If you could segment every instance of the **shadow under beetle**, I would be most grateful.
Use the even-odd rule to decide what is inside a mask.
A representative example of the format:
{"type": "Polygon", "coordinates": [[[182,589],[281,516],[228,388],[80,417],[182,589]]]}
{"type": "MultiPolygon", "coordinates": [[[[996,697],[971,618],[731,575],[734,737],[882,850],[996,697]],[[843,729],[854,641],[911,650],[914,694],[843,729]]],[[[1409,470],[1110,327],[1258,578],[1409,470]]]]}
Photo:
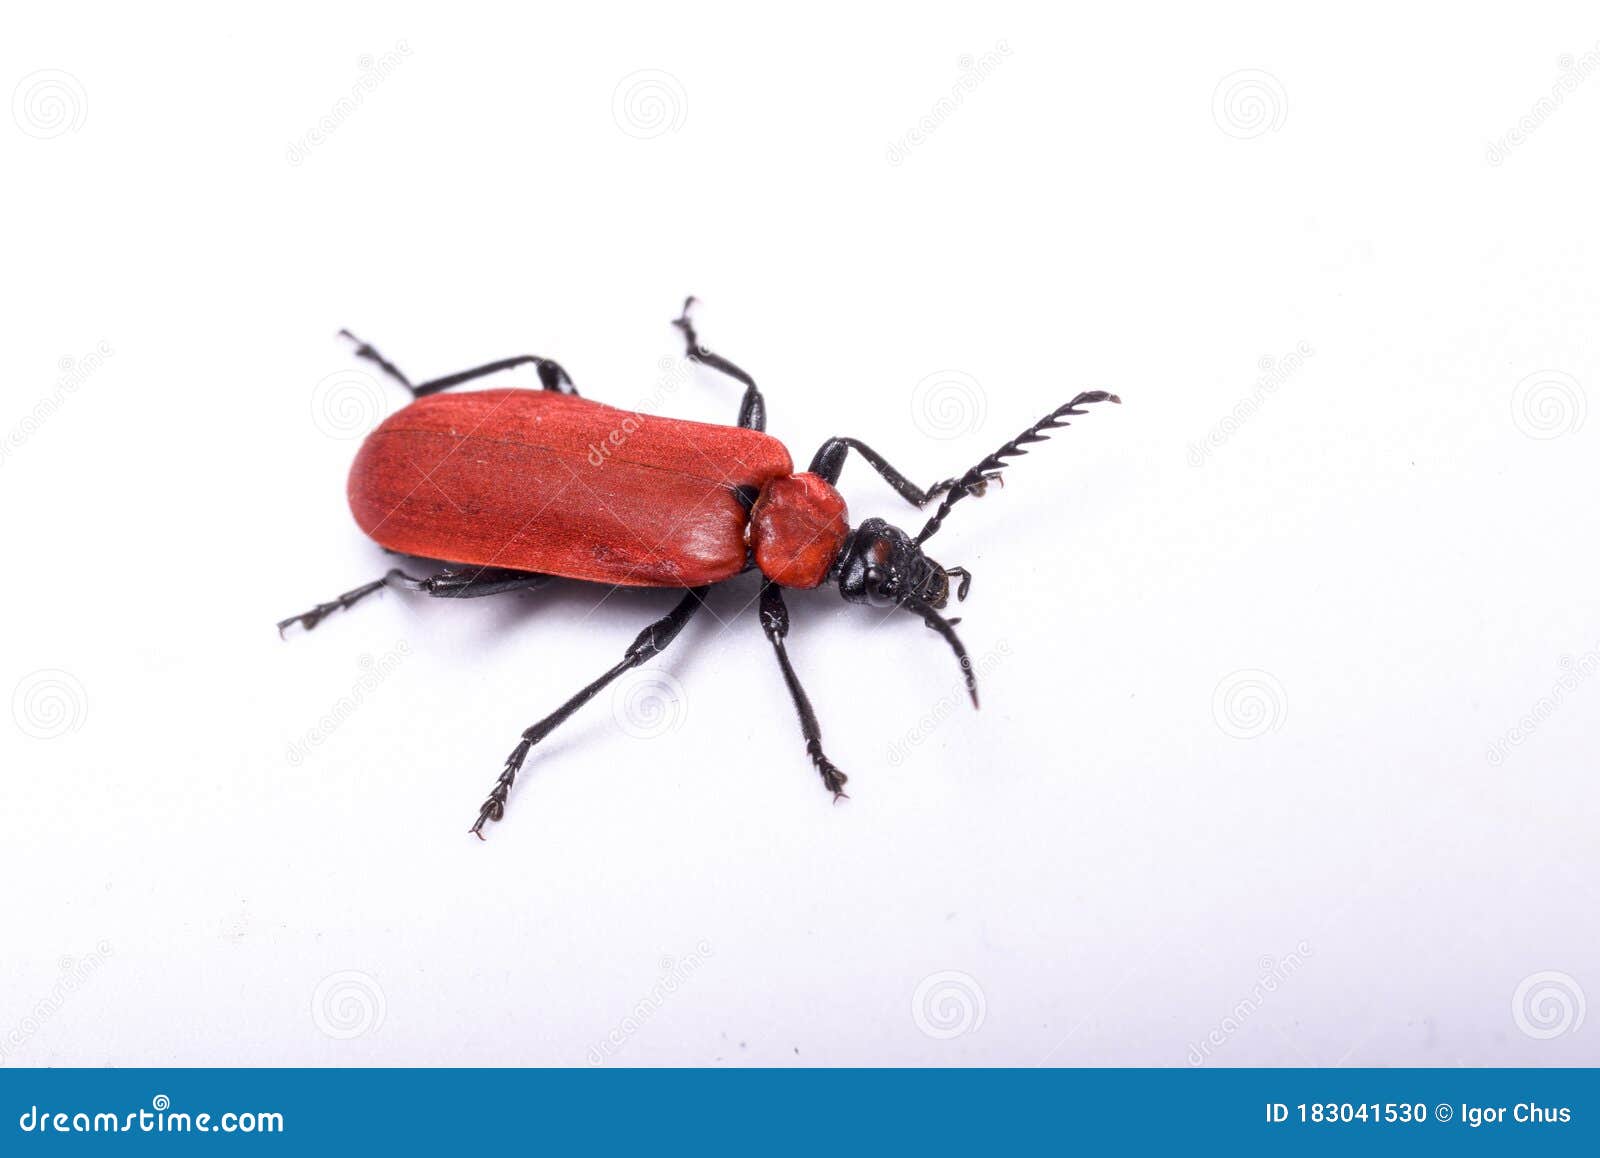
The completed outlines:
{"type": "Polygon", "coordinates": [[[1000,466],[1092,403],[1121,400],[1106,391],[1081,392],[958,477],[919,488],[870,447],[848,436],[828,439],[799,474],[782,444],[765,433],[766,403],[752,376],[701,344],[689,316],[691,297],[674,323],[684,334],[687,358],[734,378],[746,387],[734,428],[625,411],[581,398],[565,369],[550,359],[525,354],[415,385],[377,350],[348,333],[356,352],[411,391],[414,401],[379,425],[365,440],[352,467],[347,496],[360,529],[386,549],[447,564],[431,576],[416,578],[399,569],[278,624],[280,633],[297,622],[307,629],[387,585],[438,597],[465,598],[540,587],[556,576],[616,585],[684,589],[673,610],[643,630],[616,664],[522,734],[469,831],[481,838],[486,822],[502,820],[511,788],[531,748],[621,675],[665,650],[700,608],[711,585],[755,568],[762,576],[758,612],[798,715],[807,751],[828,790],[841,798],[847,778],[823,752],[819,723],[784,646],[790,623],[782,588],[814,588],[833,580],[847,601],[910,611],[943,637],[958,657],[974,707],[978,697],[972,665],[950,619],[940,614],[952,593],[964,600],[972,577],[963,567],[944,567],[922,551],[956,503],[999,480],[1000,466]],[[944,498],[915,537],[875,517],[853,528],[835,484],[852,449],[914,507],[944,498]],[[497,389],[441,396],[449,388],[522,365],[533,365],[543,389],[497,389]]]}

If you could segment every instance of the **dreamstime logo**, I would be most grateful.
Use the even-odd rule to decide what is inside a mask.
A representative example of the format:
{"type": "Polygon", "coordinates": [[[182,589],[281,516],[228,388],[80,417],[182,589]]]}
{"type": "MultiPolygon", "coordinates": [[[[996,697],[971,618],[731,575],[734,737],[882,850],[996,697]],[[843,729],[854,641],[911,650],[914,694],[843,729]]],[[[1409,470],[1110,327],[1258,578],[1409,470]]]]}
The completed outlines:
{"type": "Polygon", "coordinates": [[[987,412],[986,393],[978,381],[971,375],[959,370],[945,369],[925,376],[914,386],[911,397],[912,422],[924,435],[939,440],[950,440],[980,431],[985,421],[987,412]]]}
{"type": "Polygon", "coordinates": [[[604,1039],[590,1048],[587,1059],[591,1065],[598,1066],[624,1046],[665,1003],[667,999],[683,988],[689,978],[702,967],[714,951],[710,942],[702,938],[693,950],[679,958],[664,954],[659,963],[660,975],[647,994],[635,1002],[628,1014],[608,1032],[604,1039]]]}
{"type": "Polygon", "coordinates": [[[286,151],[286,159],[291,166],[299,166],[306,160],[312,150],[321,145],[363,105],[367,97],[389,77],[412,52],[408,41],[398,40],[393,49],[378,56],[363,54],[358,59],[359,76],[346,95],[341,97],[318,119],[317,123],[290,143],[286,151]]]}
{"type": "Polygon", "coordinates": [[[1237,139],[1251,139],[1281,128],[1287,118],[1287,95],[1276,77],[1265,71],[1248,69],[1234,72],[1222,78],[1214,90],[1212,104],[1213,117],[1218,127],[1226,134],[1237,139]]]}
{"type": "Polygon", "coordinates": [[[1486,154],[1487,163],[1495,168],[1503,164],[1512,151],[1523,143],[1562,106],[1568,95],[1575,91],[1589,76],[1600,70],[1600,41],[1595,47],[1579,58],[1565,53],[1558,58],[1557,63],[1560,74],[1551,88],[1549,95],[1539,98],[1511,129],[1489,144],[1486,154]]]}
{"type": "Polygon", "coordinates": [[[390,651],[377,658],[364,653],[357,662],[362,673],[353,684],[348,695],[340,697],[316,724],[290,745],[287,752],[287,761],[292,766],[299,766],[366,702],[369,698],[402,664],[411,655],[408,641],[400,639],[390,651]]]}
{"type": "Polygon", "coordinates": [[[1239,400],[1228,414],[1223,416],[1207,433],[1206,438],[1190,444],[1188,459],[1190,466],[1198,467],[1204,464],[1213,449],[1221,447],[1264,407],[1266,401],[1278,391],[1315,351],[1308,342],[1301,340],[1290,353],[1277,358],[1264,354],[1257,362],[1258,375],[1252,392],[1239,400]]]}
{"type": "Polygon", "coordinates": [[[1301,969],[1313,954],[1312,946],[1302,939],[1294,950],[1280,959],[1268,954],[1262,955],[1257,962],[1258,977],[1250,992],[1236,1003],[1225,1017],[1205,1034],[1200,1042],[1190,1044],[1187,1060],[1194,1067],[1202,1066],[1215,1050],[1226,1044],[1265,1003],[1268,997],[1284,985],[1290,976],[1301,969]]]}
{"type": "Polygon", "coordinates": [[[61,975],[46,996],[37,1001],[27,1015],[0,1035],[0,1064],[38,1032],[43,1024],[62,1008],[70,996],[85,986],[93,975],[113,953],[111,941],[101,940],[93,951],[80,958],[62,956],[57,963],[61,975]]]}
{"type": "MultiPolygon", "coordinates": [[[[942,723],[970,701],[964,678],[953,683],[935,702],[929,711],[919,718],[915,725],[889,746],[889,764],[897,768],[907,761],[920,746],[927,741],[942,723]]],[[[971,670],[980,682],[1012,654],[1008,641],[1002,640],[990,651],[971,664],[971,670]]]]}
{"type": "Polygon", "coordinates": [[[358,368],[347,368],[324,376],[313,389],[311,404],[312,416],[317,429],[329,437],[344,440],[365,436],[376,425],[387,408],[383,388],[373,376],[358,368]]]}
{"type": "Polygon", "coordinates": [[[57,669],[41,669],[27,675],[17,684],[12,697],[12,715],[17,726],[25,735],[42,740],[54,739],[79,730],[84,724],[88,710],[87,694],[83,685],[72,673],[57,669]]]}
{"type": "Polygon", "coordinates": [[[688,113],[687,94],[678,79],[670,73],[659,70],[649,69],[634,72],[622,78],[614,89],[612,101],[613,117],[618,127],[629,136],[639,139],[652,139],[680,129],[686,121],[688,113]]]}
{"type": "Polygon", "coordinates": [[[688,701],[684,685],[668,671],[645,670],[624,678],[615,686],[612,697],[612,715],[622,731],[631,737],[639,739],[653,739],[679,729],[687,715],[688,701]]]}
{"type": "Polygon", "coordinates": [[[986,998],[980,983],[972,976],[962,971],[948,970],[929,975],[918,984],[911,998],[912,1017],[919,1030],[931,1038],[946,1040],[977,1032],[982,1028],[987,1012],[986,998]]]}
{"type": "Polygon", "coordinates": [[[23,133],[38,139],[52,139],[80,129],[87,119],[87,97],[82,85],[74,75],[63,71],[48,69],[34,72],[22,78],[13,90],[12,107],[14,121],[23,133]]]}
{"type": "Polygon", "coordinates": [[[1225,734],[1237,739],[1254,739],[1279,730],[1287,717],[1288,707],[1286,692],[1280,681],[1269,672],[1253,669],[1242,669],[1226,675],[1217,685],[1213,695],[1212,710],[1215,722],[1225,734]]]}
{"type": "Polygon", "coordinates": [[[1585,995],[1577,980],[1567,973],[1556,971],[1544,971],[1529,975],[1520,982],[1511,998],[1511,1012],[1516,1025],[1526,1036],[1539,1040],[1547,1040],[1578,1031],[1582,1025],[1586,1011],[1585,995]]]}
{"type": "Polygon", "coordinates": [[[319,1030],[329,1037],[338,1040],[348,1040],[381,1030],[387,1011],[386,995],[376,978],[362,971],[347,970],[330,974],[319,983],[312,997],[311,1008],[313,1020],[319,1030]]]}
{"type": "Polygon", "coordinates": [[[1563,655],[1558,662],[1562,672],[1548,694],[1539,698],[1517,724],[1490,743],[1486,757],[1490,766],[1498,766],[1504,763],[1511,749],[1527,741],[1563,704],[1569,694],[1577,690],[1580,685],[1600,670],[1600,644],[1578,657],[1563,655]]]}
{"type": "MultiPolygon", "coordinates": [[[[628,440],[648,423],[648,419],[658,414],[663,405],[689,380],[695,361],[686,355],[676,357],[664,356],[656,362],[660,373],[650,392],[640,398],[638,402],[604,438],[589,445],[587,459],[590,465],[597,468],[604,466],[609,460],[628,440]]],[[[710,352],[702,343],[699,348],[702,354],[710,352]]]]}
{"type": "Polygon", "coordinates": [[[1013,52],[1007,41],[999,40],[993,49],[977,57],[964,53],[958,60],[959,75],[946,96],[940,97],[916,123],[888,145],[885,156],[891,166],[899,166],[905,161],[911,151],[922,144],[963,105],[969,94],[973,93],[1013,52]]]}
{"type": "Polygon", "coordinates": [[[12,452],[27,443],[40,428],[62,408],[65,403],[114,352],[108,341],[100,341],[92,351],[80,358],[67,355],[58,359],[57,368],[59,375],[51,392],[38,400],[29,413],[23,416],[0,440],[0,463],[4,462],[12,452]]]}
{"type": "Polygon", "coordinates": [[[1586,417],[1587,404],[1585,392],[1575,377],[1563,371],[1544,369],[1528,375],[1519,381],[1513,389],[1511,400],[1512,419],[1518,430],[1529,438],[1544,440],[1554,439],[1580,430],[1586,417]]]}

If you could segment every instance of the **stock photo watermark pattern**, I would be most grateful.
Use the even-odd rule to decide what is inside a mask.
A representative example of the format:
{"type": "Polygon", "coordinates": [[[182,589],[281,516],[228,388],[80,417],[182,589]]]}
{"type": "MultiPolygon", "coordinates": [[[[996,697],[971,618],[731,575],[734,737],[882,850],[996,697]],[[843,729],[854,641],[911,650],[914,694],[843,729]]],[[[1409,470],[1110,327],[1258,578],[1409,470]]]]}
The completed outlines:
{"type": "Polygon", "coordinates": [[[1535,440],[1551,440],[1580,431],[1587,416],[1587,401],[1584,389],[1575,377],[1563,371],[1543,368],[1522,378],[1513,389],[1510,402],[1513,423],[1522,434],[1535,440]]]}
{"type": "Polygon", "coordinates": [[[959,75],[946,95],[942,96],[911,126],[888,144],[885,154],[889,164],[895,167],[903,164],[912,151],[923,144],[962,107],[969,95],[976,91],[1013,52],[1007,40],[998,40],[992,49],[978,56],[964,54],[958,60],[959,75]]]}
{"type": "Polygon", "coordinates": [[[614,721],[625,734],[635,739],[655,739],[680,729],[688,716],[688,696],[685,686],[677,677],[664,670],[644,668],[633,671],[620,678],[612,690],[612,713],[614,721]]]}
{"type": "Polygon", "coordinates": [[[365,103],[368,97],[380,87],[413,52],[407,41],[402,39],[392,49],[377,56],[363,54],[357,61],[359,74],[347,93],[336,100],[314,124],[289,143],[285,155],[287,162],[296,167],[302,165],[314,150],[329,140],[365,103]]]}
{"type": "Polygon", "coordinates": [[[1215,688],[1212,701],[1212,714],[1217,725],[1224,734],[1236,739],[1245,740],[1255,739],[1280,730],[1288,716],[1288,697],[1283,685],[1272,673],[1256,669],[1240,669],[1223,677],[1215,688]]]}
{"type": "Polygon", "coordinates": [[[58,376],[49,393],[40,398],[29,411],[10,428],[0,442],[0,465],[4,464],[40,430],[114,353],[109,342],[102,340],[89,353],[79,357],[64,355],[57,362],[58,376]]]}
{"type": "Polygon", "coordinates": [[[372,431],[390,408],[383,387],[374,376],[361,369],[352,367],[333,372],[320,379],[313,389],[311,399],[311,415],[316,429],[327,437],[343,441],[363,438],[372,431]]]}
{"type": "Polygon", "coordinates": [[[343,970],[329,975],[321,980],[314,990],[311,1001],[311,1015],[316,1028],[328,1037],[337,1040],[350,1040],[381,1031],[387,1014],[387,999],[381,984],[371,974],[357,970],[343,970]]]}
{"type": "Polygon", "coordinates": [[[345,722],[369,700],[371,696],[411,655],[409,641],[399,640],[391,650],[376,658],[369,654],[362,654],[358,660],[360,674],[347,695],[341,696],[315,724],[289,745],[286,755],[287,763],[297,768],[345,722]]]}
{"type": "Polygon", "coordinates": [[[679,958],[664,956],[659,963],[659,976],[647,993],[636,1002],[625,1016],[609,1030],[603,1039],[591,1046],[586,1056],[590,1066],[601,1066],[625,1046],[660,1010],[672,996],[681,990],[692,976],[701,969],[714,952],[711,942],[701,939],[693,950],[679,958]]]}
{"type": "Polygon", "coordinates": [[[1253,139],[1282,128],[1288,116],[1288,98],[1283,86],[1273,74],[1259,69],[1244,69],[1224,76],[1215,87],[1212,98],[1212,114],[1217,127],[1227,136],[1237,139],[1253,139]]]}
{"type": "Polygon", "coordinates": [[[662,407],[689,379],[694,363],[691,359],[681,356],[675,358],[668,356],[657,360],[659,374],[650,392],[640,398],[634,407],[604,439],[589,444],[586,461],[593,467],[600,468],[659,412],[662,407]]]}
{"type": "Polygon", "coordinates": [[[111,941],[101,940],[93,951],[78,958],[64,956],[57,962],[60,976],[47,994],[36,1001],[27,1014],[0,1033],[0,1064],[4,1064],[16,1051],[22,1049],[70,999],[72,995],[83,989],[113,954],[111,941]]]}
{"type": "MultiPolygon", "coordinates": [[[[893,767],[898,767],[907,762],[947,719],[961,712],[969,703],[965,680],[953,683],[915,723],[912,727],[888,745],[888,762],[893,767]]],[[[995,647],[972,662],[971,668],[981,682],[1012,655],[1008,640],[1000,640],[995,647]]]]}
{"type": "Polygon", "coordinates": [[[1485,159],[1492,168],[1502,165],[1514,150],[1523,144],[1563,106],[1567,97],[1577,90],[1591,75],[1600,70],[1600,41],[1580,58],[1566,53],[1557,58],[1558,76],[1547,95],[1540,97],[1510,128],[1488,144],[1485,159]]]}
{"type": "Polygon", "coordinates": [[[917,430],[929,438],[944,441],[955,439],[980,432],[987,418],[987,396],[979,381],[967,372],[946,368],[927,375],[915,383],[911,395],[911,417],[917,430]]]}
{"type": "Polygon", "coordinates": [[[937,1040],[949,1040],[978,1032],[983,1026],[987,1013],[987,1001],[983,988],[974,976],[963,971],[947,970],[934,973],[922,979],[914,990],[911,999],[911,1014],[914,1023],[923,1034],[937,1040]]]}
{"type": "Polygon", "coordinates": [[[14,87],[12,97],[12,112],[14,123],[27,136],[43,140],[56,138],[79,131],[87,121],[88,111],[87,95],[81,82],[71,73],[54,69],[43,69],[24,76],[14,87]]]}
{"type": "Polygon", "coordinates": [[[1574,692],[1600,668],[1600,644],[1578,657],[1567,655],[1561,656],[1557,664],[1562,670],[1548,694],[1540,697],[1519,721],[1489,744],[1486,754],[1487,763],[1497,768],[1505,762],[1511,750],[1529,740],[1547,720],[1551,718],[1565,702],[1569,694],[1574,692]]]}
{"type": "Polygon", "coordinates": [[[1537,1040],[1548,1040],[1575,1033],[1582,1027],[1586,1012],[1586,999],[1583,989],[1574,977],[1562,971],[1541,971],[1528,976],[1519,983],[1511,999],[1512,1017],[1519,1030],[1528,1037],[1537,1040]]]}
{"type": "Polygon", "coordinates": [[[638,139],[654,139],[680,130],[688,119],[688,96],[682,84],[672,73],[654,69],[643,69],[624,76],[615,87],[612,97],[612,114],[617,127],[629,136],[638,139]]]}
{"type": "Polygon", "coordinates": [[[11,702],[13,721],[23,734],[37,740],[53,740],[80,730],[87,719],[89,704],[87,692],[80,680],[72,673],[59,669],[40,669],[25,675],[14,688],[11,702]]]}
{"type": "Polygon", "coordinates": [[[1300,940],[1293,951],[1281,958],[1265,955],[1258,960],[1258,976],[1249,993],[1235,1003],[1227,1015],[1209,1029],[1199,1042],[1191,1042],[1186,1060],[1191,1067],[1202,1066],[1236,1034],[1242,1030],[1251,1018],[1263,1008],[1269,997],[1283,987],[1290,977],[1301,970],[1314,952],[1308,941],[1300,940]]]}
{"type": "Polygon", "coordinates": [[[1240,399],[1228,413],[1218,420],[1201,440],[1191,443],[1188,452],[1188,464],[1193,467],[1203,466],[1213,451],[1225,445],[1241,428],[1261,411],[1267,402],[1304,364],[1316,351],[1303,339],[1288,353],[1276,358],[1265,354],[1256,363],[1259,373],[1251,393],[1240,399]]]}

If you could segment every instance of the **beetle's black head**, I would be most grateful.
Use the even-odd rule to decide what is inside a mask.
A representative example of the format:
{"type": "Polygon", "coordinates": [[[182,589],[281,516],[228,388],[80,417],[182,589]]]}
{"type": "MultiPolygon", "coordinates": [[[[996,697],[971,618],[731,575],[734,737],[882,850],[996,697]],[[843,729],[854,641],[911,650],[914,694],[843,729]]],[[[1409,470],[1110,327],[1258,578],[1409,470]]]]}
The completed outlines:
{"type": "Polygon", "coordinates": [[[928,627],[938,632],[951,647],[961,665],[967,689],[976,707],[977,697],[975,676],[966,652],[953,627],[958,620],[946,620],[938,611],[948,603],[953,576],[961,579],[956,591],[957,599],[965,599],[972,578],[964,568],[946,568],[924,555],[919,544],[903,531],[875,518],[866,520],[850,533],[833,567],[842,596],[848,601],[878,606],[903,608],[921,617],[928,627]]]}
{"type": "Polygon", "coordinates": [[[924,555],[920,547],[908,534],[881,519],[873,518],[864,521],[851,532],[835,564],[840,592],[847,601],[887,606],[914,601],[936,609],[945,607],[949,599],[952,576],[960,576],[957,599],[965,599],[970,583],[970,575],[962,568],[948,569],[924,555]]]}

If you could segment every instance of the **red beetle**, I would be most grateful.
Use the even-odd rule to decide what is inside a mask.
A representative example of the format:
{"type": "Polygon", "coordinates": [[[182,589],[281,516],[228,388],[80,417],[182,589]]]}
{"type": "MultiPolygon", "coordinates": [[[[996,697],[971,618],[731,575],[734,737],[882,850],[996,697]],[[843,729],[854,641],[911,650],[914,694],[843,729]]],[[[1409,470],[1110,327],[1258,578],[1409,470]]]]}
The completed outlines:
{"type": "Polygon", "coordinates": [[[832,437],[816,452],[807,471],[796,473],[786,447],[765,433],[765,401],[752,377],[700,343],[688,315],[692,297],[675,323],[684,333],[688,356],[746,385],[736,428],[620,410],[581,398],[564,368],[550,359],[522,355],[416,385],[369,345],[357,341],[356,351],[409,389],[416,400],[381,423],[365,440],[352,467],[347,493],[360,529],[386,549],[448,564],[424,579],[397,570],[278,624],[281,633],[294,622],[313,629],[327,615],[389,585],[441,597],[472,597],[541,586],[555,576],[615,585],[686,589],[674,609],[640,633],[616,665],[523,733],[470,830],[481,838],[486,821],[502,819],[510,789],[531,748],[619,676],[665,649],[699,608],[710,586],[755,568],[761,573],[760,616],[796,708],[808,753],[830,791],[840,798],[847,778],[822,751],[820,726],[785,650],[789,619],[781,588],[813,588],[833,579],[847,601],[908,609],[943,636],[958,657],[975,707],[976,679],[953,624],[940,614],[958,577],[957,599],[965,599],[972,578],[964,568],[945,568],[921,551],[959,499],[982,493],[1004,462],[1091,403],[1121,400],[1101,390],[1080,393],[959,477],[921,489],[857,439],[832,437]],[[942,494],[940,507],[915,538],[877,518],[850,528],[845,502],[834,486],[852,448],[907,500],[920,508],[942,494]],[[450,387],[529,363],[536,368],[543,390],[503,389],[439,396],[450,387]]]}

